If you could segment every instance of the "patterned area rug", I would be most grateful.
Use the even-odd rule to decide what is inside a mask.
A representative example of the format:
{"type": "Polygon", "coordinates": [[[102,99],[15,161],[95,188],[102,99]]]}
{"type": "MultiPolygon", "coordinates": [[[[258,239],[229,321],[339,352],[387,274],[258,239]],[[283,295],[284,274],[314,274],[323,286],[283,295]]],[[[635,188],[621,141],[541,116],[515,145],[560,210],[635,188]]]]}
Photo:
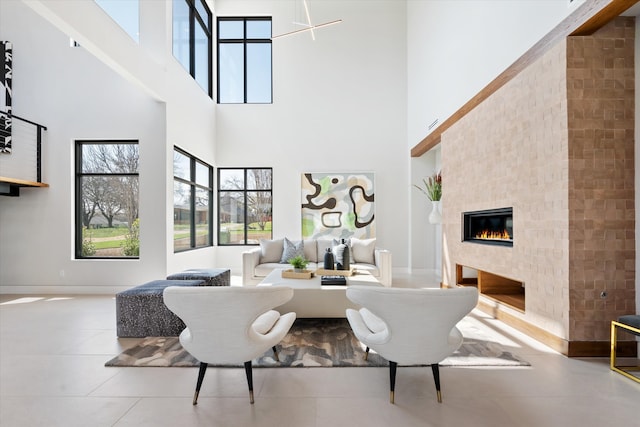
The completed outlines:
{"type": "MultiPolygon", "coordinates": [[[[371,351],[368,360],[364,360],[364,347],[354,335],[346,319],[297,319],[288,334],[277,347],[280,361],[276,361],[271,350],[252,362],[254,367],[385,367],[389,364],[385,359],[371,351]]],[[[507,350],[497,340],[497,336],[491,337],[491,332],[476,319],[469,315],[457,325],[465,337],[462,346],[458,351],[440,363],[441,366],[530,366],[530,364],[507,350]]],[[[104,366],[127,367],[195,367],[199,365],[198,361],[182,348],[177,337],[149,337],[109,361],[104,366]]],[[[242,363],[227,366],[240,367],[242,363]]]]}

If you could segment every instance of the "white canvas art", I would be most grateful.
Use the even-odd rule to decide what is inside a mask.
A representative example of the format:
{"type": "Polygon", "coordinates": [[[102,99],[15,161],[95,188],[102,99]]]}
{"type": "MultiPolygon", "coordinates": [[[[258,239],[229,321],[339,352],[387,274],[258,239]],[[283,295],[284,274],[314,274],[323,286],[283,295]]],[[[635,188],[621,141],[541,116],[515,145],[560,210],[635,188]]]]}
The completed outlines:
{"type": "Polygon", "coordinates": [[[312,238],[348,238],[352,237],[363,239],[375,237],[375,206],[374,173],[304,173],[302,177],[301,187],[302,191],[302,235],[303,239],[312,238]]]}

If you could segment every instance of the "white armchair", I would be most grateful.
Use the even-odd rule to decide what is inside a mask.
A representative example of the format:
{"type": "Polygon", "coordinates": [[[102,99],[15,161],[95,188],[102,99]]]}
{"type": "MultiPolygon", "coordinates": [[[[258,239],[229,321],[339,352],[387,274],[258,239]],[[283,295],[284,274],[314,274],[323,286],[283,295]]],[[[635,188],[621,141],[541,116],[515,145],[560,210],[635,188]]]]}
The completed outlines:
{"type": "Polygon", "coordinates": [[[438,403],[442,401],[440,388],[439,369],[439,362],[457,350],[463,342],[462,334],[455,325],[474,308],[478,300],[478,290],[472,287],[462,287],[449,289],[433,288],[418,289],[353,286],[347,289],[346,294],[351,301],[363,307],[359,310],[347,309],[346,314],[355,335],[367,348],[367,355],[370,348],[389,361],[390,371],[390,402],[394,404],[395,377],[398,363],[408,365],[431,364],[437,392],[438,403]]]}
{"type": "Polygon", "coordinates": [[[208,363],[227,364],[243,361],[249,388],[250,402],[254,403],[251,361],[272,347],[277,361],[276,345],[287,334],[296,317],[294,312],[282,314],[272,309],[290,300],[293,295],[293,290],[286,287],[253,288],[235,287],[167,287],[164,291],[163,296],[165,305],[185,322],[186,327],[179,336],[180,342],[185,349],[201,362],[193,402],[196,406],[199,393],[208,363]]]}

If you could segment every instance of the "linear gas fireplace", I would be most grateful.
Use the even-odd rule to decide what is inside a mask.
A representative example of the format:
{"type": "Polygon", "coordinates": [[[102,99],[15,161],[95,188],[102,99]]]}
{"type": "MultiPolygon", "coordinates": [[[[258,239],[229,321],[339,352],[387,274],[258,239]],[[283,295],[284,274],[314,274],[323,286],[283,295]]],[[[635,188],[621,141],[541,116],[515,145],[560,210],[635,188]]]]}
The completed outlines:
{"type": "Polygon", "coordinates": [[[468,212],[463,212],[463,241],[477,243],[493,245],[513,246],[513,208],[505,208],[468,212]]]}

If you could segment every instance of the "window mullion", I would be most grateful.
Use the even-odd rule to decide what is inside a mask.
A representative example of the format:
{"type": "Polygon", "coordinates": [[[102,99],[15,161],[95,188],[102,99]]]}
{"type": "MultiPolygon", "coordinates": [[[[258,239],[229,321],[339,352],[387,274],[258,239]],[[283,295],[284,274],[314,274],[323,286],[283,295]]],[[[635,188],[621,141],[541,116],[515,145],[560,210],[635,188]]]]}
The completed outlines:
{"type": "Polygon", "coordinates": [[[77,248],[82,248],[83,236],[82,232],[83,228],[83,215],[82,208],[83,210],[82,202],[83,198],[82,191],[82,148],[83,144],[77,142],[76,146],[75,165],[76,174],[75,203],[76,210],[75,221],[75,248],[74,250],[76,259],[80,255],[82,255],[82,251],[77,248]]]}
{"type": "Polygon", "coordinates": [[[247,245],[248,243],[248,230],[249,232],[248,223],[248,195],[247,197],[248,191],[247,189],[248,185],[248,169],[244,169],[244,189],[243,187],[244,192],[243,197],[244,195],[244,244],[247,245]]]}
{"type": "MultiPolygon", "coordinates": [[[[243,62],[244,74],[243,78],[244,84],[244,103],[247,104],[247,87],[248,89],[247,80],[247,20],[244,20],[243,46],[243,53],[244,57],[243,62]]],[[[246,170],[245,172],[245,178],[246,176],[246,170]]],[[[245,191],[246,189],[246,183],[245,185],[245,191]]],[[[245,237],[246,239],[246,234],[245,237]]]]}
{"type": "Polygon", "coordinates": [[[189,7],[189,57],[190,55],[189,62],[190,72],[191,76],[195,78],[196,71],[195,68],[195,13],[196,13],[193,7],[189,7]]]}
{"type": "Polygon", "coordinates": [[[212,36],[212,17],[209,13],[208,18],[208,60],[208,93],[210,98],[214,97],[213,96],[213,83],[212,50],[213,45],[212,36]]]}

